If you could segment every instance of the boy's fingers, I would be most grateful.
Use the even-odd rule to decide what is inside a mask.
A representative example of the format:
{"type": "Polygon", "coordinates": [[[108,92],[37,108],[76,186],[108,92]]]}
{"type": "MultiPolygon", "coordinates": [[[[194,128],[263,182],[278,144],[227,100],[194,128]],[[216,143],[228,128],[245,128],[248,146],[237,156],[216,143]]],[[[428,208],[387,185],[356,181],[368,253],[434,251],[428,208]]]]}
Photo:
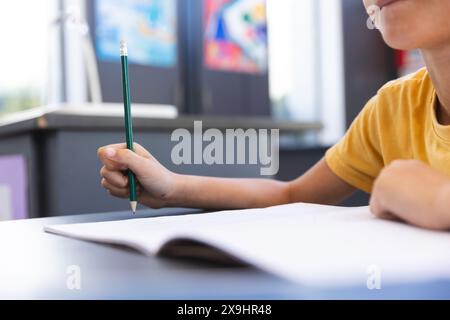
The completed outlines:
{"type": "Polygon", "coordinates": [[[128,168],[127,166],[113,161],[108,159],[106,159],[103,161],[102,162],[107,169],[111,171],[124,171],[128,170],[128,168]]]}
{"type": "MultiPolygon", "coordinates": [[[[111,154],[111,149],[116,150],[120,150],[127,149],[127,145],[125,143],[121,143],[119,144],[113,144],[102,147],[97,150],[98,157],[102,160],[102,159],[109,158],[111,154]]],[[[146,158],[150,158],[152,157],[150,153],[143,147],[139,144],[138,143],[134,143],[134,147],[135,151],[137,154],[146,158]]]]}
{"type": "Polygon", "coordinates": [[[152,158],[152,156],[149,151],[148,151],[143,147],[139,144],[138,143],[134,143],[134,147],[135,151],[137,154],[142,156],[146,158],[152,158]]]}
{"type": "Polygon", "coordinates": [[[382,214],[382,208],[376,196],[376,194],[373,194],[370,200],[370,209],[373,215],[379,218],[382,214]]]}
{"type": "Polygon", "coordinates": [[[370,208],[371,212],[378,218],[381,219],[391,220],[395,220],[396,218],[390,211],[385,209],[378,200],[378,199],[376,195],[371,198],[370,204],[370,208]]]}
{"type": "Polygon", "coordinates": [[[110,156],[111,154],[111,150],[116,150],[116,149],[105,147],[104,147],[97,150],[98,157],[101,161],[108,169],[113,171],[115,170],[119,171],[123,171],[128,169],[125,165],[118,163],[112,160],[110,156]]]}
{"type": "Polygon", "coordinates": [[[127,199],[128,197],[128,195],[124,195],[122,191],[118,191],[107,189],[108,194],[114,197],[122,199],[127,199]]]}
{"type": "Polygon", "coordinates": [[[100,175],[104,178],[111,184],[117,187],[124,188],[128,186],[128,180],[127,176],[123,175],[120,171],[110,170],[105,166],[100,170],[100,175]]]}
{"type": "Polygon", "coordinates": [[[148,159],[141,156],[132,151],[125,149],[113,150],[115,149],[106,149],[105,152],[111,161],[126,167],[134,172],[138,176],[145,176],[148,172],[148,159]]]}
{"type": "Polygon", "coordinates": [[[117,149],[126,149],[127,147],[128,146],[124,143],[120,143],[116,144],[112,144],[100,147],[98,150],[99,151],[101,151],[108,148],[117,149]]]}
{"type": "Polygon", "coordinates": [[[102,187],[106,189],[110,194],[116,197],[123,198],[128,198],[129,196],[129,192],[128,188],[121,188],[114,186],[107,181],[106,179],[102,179],[101,183],[102,187]]]}
{"type": "Polygon", "coordinates": [[[108,159],[110,156],[111,150],[124,149],[126,148],[126,144],[112,144],[114,145],[110,145],[98,148],[97,153],[98,156],[100,160],[108,159]]]}

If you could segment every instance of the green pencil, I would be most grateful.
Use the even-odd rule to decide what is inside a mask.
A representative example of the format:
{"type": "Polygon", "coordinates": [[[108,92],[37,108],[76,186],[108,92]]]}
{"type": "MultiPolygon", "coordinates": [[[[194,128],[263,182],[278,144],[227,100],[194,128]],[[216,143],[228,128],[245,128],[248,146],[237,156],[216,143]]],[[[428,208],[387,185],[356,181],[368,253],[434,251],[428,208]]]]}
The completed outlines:
{"type": "MultiPolygon", "coordinates": [[[[120,46],[120,51],[122,71],[122,75],[123,93],[125,121],[126,138],[127,148],[132,151],[134,151],[133,130],[132,126],[131,107],[130,91],[128,71],[128,52],[127,45],[125,41],[121,41],[120,46]]],[[[130,197],[129,197],[131,208],[134,214],[136,213],[137,205],[136,182],[136,178],[133,172],[129,169],[128,174],[130,197]]]]}

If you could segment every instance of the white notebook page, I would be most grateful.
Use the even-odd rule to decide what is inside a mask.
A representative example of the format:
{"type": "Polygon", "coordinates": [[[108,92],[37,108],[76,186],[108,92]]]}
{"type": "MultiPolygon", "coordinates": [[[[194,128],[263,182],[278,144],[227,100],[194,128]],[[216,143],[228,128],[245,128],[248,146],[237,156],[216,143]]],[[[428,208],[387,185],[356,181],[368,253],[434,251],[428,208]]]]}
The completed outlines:
{"type": "Polygon", "coordinates": [[[378,220],[371,215],[367,207],[357,208],[332,207],[306,204],[293,204],[263,209],[241,210],[195,215],[138,219],[120,221],[50,226],[45,227],[45,231],[75,238],[93,241],[131,246],[148,255],[155,254],[167,242],[173,239],[184,238],[200,241],[220,249],[259,268],[290,280],[309,285],[365,285],[373,270],[378,270],[383,283],[394,283],[410,281],[425,281],[443,278],[450,278],[450,233],[424,230],[396,222],[378,220]]]}

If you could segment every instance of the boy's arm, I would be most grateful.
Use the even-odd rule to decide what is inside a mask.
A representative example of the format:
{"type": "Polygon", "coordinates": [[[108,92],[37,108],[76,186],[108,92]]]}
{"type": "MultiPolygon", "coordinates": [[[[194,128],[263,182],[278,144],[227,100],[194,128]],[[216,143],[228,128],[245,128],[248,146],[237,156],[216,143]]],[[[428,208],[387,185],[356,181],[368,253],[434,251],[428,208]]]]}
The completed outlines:
{"type": "Polygon", "coordinates": [[[373,213],[377,216],[383,218],[401,219],[407,222],[424,228],[440,230],[450,230],[450,179],[429,167],[421,162],[413,160],[400,160],[394,162],[384,169],[375,183],[371,201],[371,208],[373,213]]]}
{"type": "Polygon", "coordinates": [[[162,166],[153,156],[140,146],[136,145],[136,153],[127,150],[125,144],[120,144],[99,148],[98,155],[104,166],[101,170],[102,182],[103,187],[113,196],[125,198],[128,196],[127,178],[122,172],[129,168],[135,173],[140,185],[138,190],[139,202],[152,208],[167,207],[187,207],[211,209],[226,209],[257,208],[296,202],[304,202],[324,204],[336,204],[349,196],[355,191],[353,187],[343,181],[331,171],[323,159],[306,173],[294,181],[290,182],[282,182],[265,179],[238,179],[214,178],[174,174],[162,166]]]}
{"type": "Polygon", "coordinates": [[[283,182],[265,179],[237,179],[211,178],[195,176],[187,176],[179,175],[176,180],[173,197],[169,201],[169,206],[182,206],[215,209],[256,208],[299,202],[326,204],[337,204],[352,194],[356,190],[336,176],[329,168],[323,159],[302,176],[291,182],[283,182]]]}

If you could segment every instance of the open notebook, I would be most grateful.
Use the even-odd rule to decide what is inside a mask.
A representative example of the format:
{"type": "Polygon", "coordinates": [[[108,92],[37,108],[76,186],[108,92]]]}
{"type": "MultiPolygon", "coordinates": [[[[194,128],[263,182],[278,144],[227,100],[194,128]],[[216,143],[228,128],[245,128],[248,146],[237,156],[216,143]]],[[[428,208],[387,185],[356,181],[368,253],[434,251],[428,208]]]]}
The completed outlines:
{"type": "Polygon", "coordinates": [[[199,257],[213,259],[231,259],[244,262],[287,279],[309,285],[366,285],[367,279],[372,275],[381,275],[382,283],[410,281],[424,281],[450,277],[450,233],[423,230],[397,222],[378,220],[371,215],[367,207],[355,208],[332,207],[307,204],[293,204],[262,209],[228,211],[196,215],[136,219],[121,221],[47,226],[44,231],[69,237],[102,243],[125,245],[134,248],[147,255],[169,255],[181,257],[199,257]]]}

